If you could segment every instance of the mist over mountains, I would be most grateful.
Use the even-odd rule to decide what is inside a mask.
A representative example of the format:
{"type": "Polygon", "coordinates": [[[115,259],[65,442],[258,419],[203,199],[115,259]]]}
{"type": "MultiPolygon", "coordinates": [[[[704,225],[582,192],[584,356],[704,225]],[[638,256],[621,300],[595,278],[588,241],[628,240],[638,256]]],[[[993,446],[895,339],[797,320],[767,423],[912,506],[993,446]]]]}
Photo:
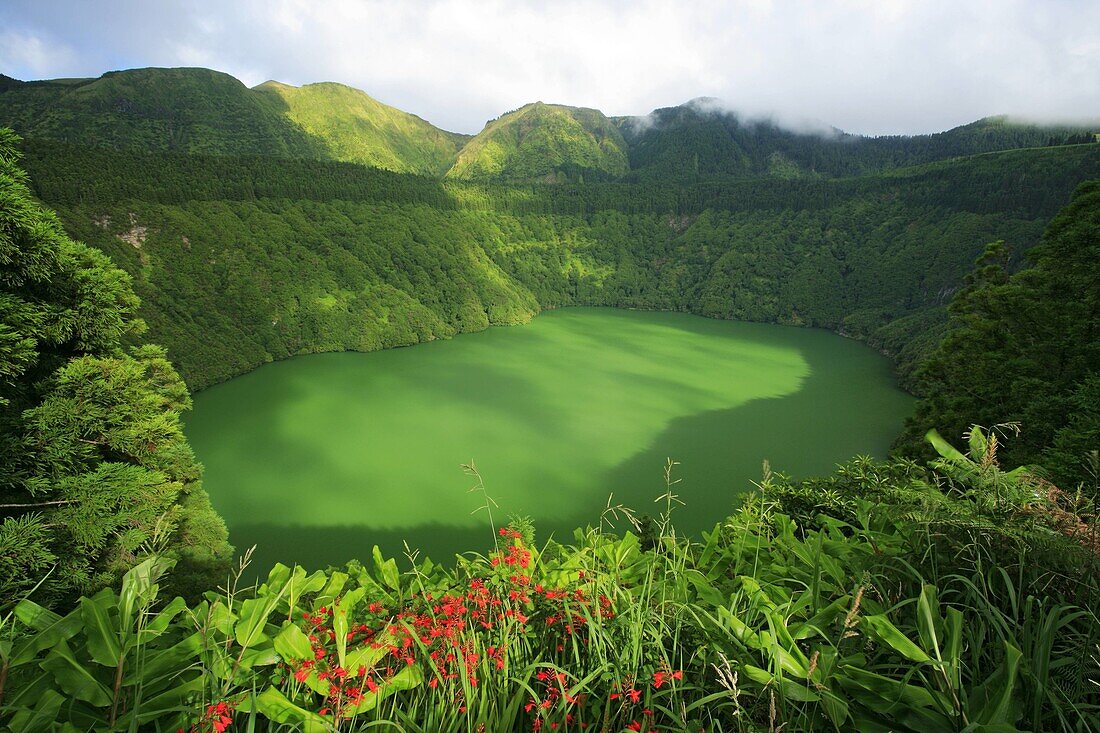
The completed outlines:
{"type": "Polygon", "coordinates": [[[27,136],[108,148],[224,155],[258,155],[358,163],[397,172],[475,181],[560,183],[599,180],[700,180],[715,177],[831,178],[863,174],[961,156],[1009,149],[1091,142],[1100,123],[1044,124],[992,116],[933,135],[870,137],[848,134],[821,121],[787,119],[733,109],[718,99],[702,97],[637,116],[609,117],[598,110],[535,101],[492,120],[474,137],[445,131],[416,116],[391,107],[352,87],[330,82],[293,86],[270,80],[251,89],[230,75],[202,68],[147,68],[107,73],[95,79],[61,79],[27,82],[0,76],[0,122],[27,136]]]}

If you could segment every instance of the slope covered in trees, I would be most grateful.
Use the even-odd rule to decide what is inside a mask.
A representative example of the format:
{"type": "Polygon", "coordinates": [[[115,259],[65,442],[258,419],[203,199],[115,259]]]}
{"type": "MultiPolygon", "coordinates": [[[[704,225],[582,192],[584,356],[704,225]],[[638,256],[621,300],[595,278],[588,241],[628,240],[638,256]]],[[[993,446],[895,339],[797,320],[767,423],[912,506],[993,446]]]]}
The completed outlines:
{"type": "Polygon", "coordinates": [[[269,81],[252,90],[228,74],[197,68],[147,68],[107,73],[96,79],[59,80],[23,83],[10,80],[0,86],[0,124],[14,128],[23,135],[118,149],[233,155],[241,154],[354,162],[390,170],[440,176],[450,165],[465,136],[444,132],[415,116],[380,103],[359,90],[337,84],[318,84],[296,87],[269,81]]]}
{"type": "Polygon", "coordinates": [[[676,107],[659,109],[643,117],[615,118],[629,147],[632,179],[694,180],[726,176],[792,178],[854,176],[959,157],[1003,150],[1095,142],[1095,132],[1100,131],[1100,119],[1082,125],[1044,125],[998,117],[985,118],[947,131],[928,135],[864,137],[821,125],[793,129],[766,117],[751,117],[726,109],[715,99],[699,99],[676,107]]]}
{"type": "Polygon", "coordinates": [[[178,414],[190,405],[189,392],[160,348],[149,345],[125,349],[123,339],[142,330],[130,277],[113,266],[103,253],[69,239],[52,213],[31,199],[10,131],[0,130],[0,437],[0,606],[7,606],[40,583],[38,597],[56,601],[115,582],[143,553],[162,552],[181,561],[175,588],[193,593],[224,573],[230,559],[225,526],[210,505],[200,482],[201,471],[182,433],[178,414]]]}
{"type": "Polygon", "coordinates": [[[1021,433],[1004,448],[1005,460],[1018,464],[1044,464],[1055,484],[1070,491],[1083,484],[1094,497],[1100,487],[1100,401],[1097,397],[1100,386],[1100,182],[1094,181],[1080,187],[1070,204],[1052,220],[1040,244],[1027,253],[1030,266],[1012,276],[1007,266],[1010,251],[1002,241],[990,245],[979,260],[979,266],[950,304],[951,326],[943,341],[916,375],[916,387],[925,395],[898,446],[914,454],[922,445],[921,437],[930,427],[954,431],[972,419],[991,425],[1001,422],[1017,422],[1021,433]]]}
{"type": "Polygon", "coordinates": [[[1073,125],[1042,124],[992,117],[932,135],[868,137],[848,134],[825,125],[796,127],[729,111],[716,101],[704,99],[634,117],[607,118],[597,110],[536,102],[500,116],[473,137],[441,131],[418,117],[380,103],[363,92],[334,82],[297,87],[270,81],[251,89],[227,74],[200,68],[150,68],[110,72],[96,79],[68,79],[22,82],[0,75],[0,124],[12,127],[23,136],[119,149],[226,155],[257,155],[352,162],[397,171],[486,182],[567,182],[621,179],[669,184],[725,178],[789,179],[856,176],[987,152],[1093,142],[1100,131],[1100,119],[1073,125]]]}
{"type": "Polygon", "coordinates": [[[27,158],[39,195],[58,209],[71,232],[102,249],[133,276],[154,340],[165,345],[192,388],[200,388],[270,360],[310,351],[402,345],[529,318],[540,309],[577,304],[684,310],[710,316],[826,327],[864,338],[896,355],[905,372],[934,341],[945,320],[942,309],[986,242],[1003,238],[1020,254],[1038,241],[1043,227],[1082,179],[1100,176],[1100,146],[1073,146],[991,154],[854,179],[786,181],[716,181],[694,185],[620,184],[495,186],[439,181],[332,163],[111,152],[32,140],[27,158]]]}
{"type": "Polygon", "coordinates": [[[300,87],[269,81],[252,90],[268,95],[278,100],[273,106],[286,109],[285,116],[325,147],[327,159],[362,164],[393,171],[440,176],[448,169],[468,136],[445,132],[418,117],[381,103],[360,90],[336,83],[309,84],[300,87]]]}

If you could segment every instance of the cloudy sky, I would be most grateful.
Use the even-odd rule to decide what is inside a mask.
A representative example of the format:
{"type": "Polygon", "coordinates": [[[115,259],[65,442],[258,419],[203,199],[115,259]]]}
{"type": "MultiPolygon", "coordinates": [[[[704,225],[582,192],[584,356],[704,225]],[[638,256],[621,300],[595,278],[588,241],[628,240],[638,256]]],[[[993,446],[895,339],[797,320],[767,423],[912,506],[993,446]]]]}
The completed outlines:
{"type": "Polygon", "coordinates": [[[145,66],[205,66],[231,73],[250,86],[271,78],[294,84],[338,80],[450,130],[474,133],[490,118],[534,100],[597,107],[609,114],[640,114],[700,96],[713,96],[749,113],[772,113],[792,121],[823,121],[849,131],[870,134],[933,132],[998,112],[1039,119],[1100,118],[1100,0],[1086,0],[612,0],[189,0],[185,2],[82,0],[4,0],[0,5],[0,72],[21,79],[98,75],[107,70],[145,66]]]}

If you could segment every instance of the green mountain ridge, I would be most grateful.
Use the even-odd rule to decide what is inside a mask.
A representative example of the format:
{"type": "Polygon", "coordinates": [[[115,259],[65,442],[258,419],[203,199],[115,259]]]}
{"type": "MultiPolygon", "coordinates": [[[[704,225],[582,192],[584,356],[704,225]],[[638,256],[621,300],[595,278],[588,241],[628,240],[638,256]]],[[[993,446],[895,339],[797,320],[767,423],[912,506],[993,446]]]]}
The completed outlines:
{"type": "Polygon", "coordinates": [[[702,98],[640,116],[611,118],[594,109],[535,102],[496,118],[474,137],[445,131],[420,118],[385,104],[352,87],[329,81],[297,87],[271,80],[251,89],[230,75],[202,68],[148,68],[109,72],[96,79],[64,79],[24,82],[0,75],[0,122],[25,136],[107,148],[223,155],[255,155],[349,162],[405,173],[495,183],[554,183],[594,181],[702,181],[725,177],[789,179],[856,176],[986,152],[1094,141],[1100,122],[1077,125],[1039,125],[994,116],[932,135],[865,137],[822,126],[815,130],[793,130],[772,119],[752,117],[725,109],[717,100],[702,98]]]}
{"type": "Polygon", "coordinates": [[[598,110],[535,102],[493,120],[461,150],[454,164],[447,173],[448,177],[471,180],[524,181],[558,182],[568,180],[583,180],[586,176],[604,178],[621,176],[628,171],[628,159],[625,142],[614,123],[598,110]]]}
{"type": "Polygon", "coordinates": [[[331,160],[360,163],[393,171],[441,175],[449,168],[459,149],[469,137],[438,129],[421,118],[381,103],[360,90],[333,82],[324,82],[297,87],[274,81],[269,81],[255,87],[253,91],[271,96],[286,107],[286,117],[310,135],[322,141],[331,160]]]}
{"type": "Polygon", "coordinates": [[[23,82],[7,79],[0,86],[0,122],[23,134],[99,147],[221,155],[257,155],[352,162],[395,171],[440,176],[450,165],[465,137],[437,129],[426,121],[375,100],[363,92],[333,82],[297,87],[270,81],[251,90],[229,74],[198,68],[150,68],[105,73],[100,78],[23,82]]]}

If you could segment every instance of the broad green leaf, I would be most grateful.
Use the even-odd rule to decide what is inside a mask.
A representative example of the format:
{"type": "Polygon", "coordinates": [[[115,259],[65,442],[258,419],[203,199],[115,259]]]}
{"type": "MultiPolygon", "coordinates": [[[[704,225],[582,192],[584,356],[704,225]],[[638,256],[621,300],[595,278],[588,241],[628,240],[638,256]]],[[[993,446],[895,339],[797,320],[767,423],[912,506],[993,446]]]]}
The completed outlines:
{"type": "Polygon", "coordinates": [[[363,597],[365,593],[364,588],[357,588],[351,591],[334,603],[332,622],[339,663],[340,666],[345,668],[347,641],[347,636],[349,628],[348,614],[363,597]]]}
{"type": "Polygon", "coordinates": [[[775,686],[786,699],[802,702],[816,702],[820,699],[819,695],[800,682],[784,678],[780,679],[763,669],[750,665],[743,665],[741,668],[748,678],[764,687],[775,686]]]}
{"type": "Polygon", "coordinates": [[[846,687],[856,686],[872,693],[883,701],[893,704],[903,703],[907,705],[937,710],[950,708],[949,700],[939,693],[849,665],[843,665],[838,671],[835,679],[846,687]]]}
{"type": "Polygon", "coordinates": [[[194,707],[191,698],[199,698],[204,688],[204,681],[201,675],[195,675],[192,679],[174,685],[162,692],[142,699],[140,708],[136,716],[139,723],[145,724],[165,717],[175,713],[192,711],[194,707]]]}
{"type": "Polygon", "coordinates": [[[1019,700],[1014,696],[1022,653],[1018,648],[1004,641],[1005,657],[1000,666],[979,686],[970,695],[972,705],[982,705],[973,716],[974,721],[987,725],[1015,723],[1018,714],[1019,700]]]}
{"type": "Polygon", "coordinates": [[[24,624],[39,631],[11,650],[9,666],[13,668],[31,662],[42,650],[51,648],[61,641],[72,638],[81,630],[83,623],[79,609],[74,610],[63,618],[30,601],[21,601],[15,608],[16,617],[24,624]]]}
{"type": "Polygon", "coordinates": [[[313,659],[313,653],[312,646],[307,635],[296,625],[292,623],[287,623],[276,637],[274,641],[274,647],[277,653],[288,663],[299,660],[313,659]]]}
{"type": "Polygon", "coordinates": [[[364,691],[362,700],[350,709],[351,714],[359,714],[370,711],[384,698],[399,691],[412,689],[422,684],[423,678],[420,668],[415,666],[408,666],[379,685],[377,692],[364,691]]]}
{"type": "Polygon", "coordinates": [[[245,600],[241,606],[239,619],[234,627],[234,638],[241,647],[248,648],[266,639],[264,631],[268,616],[272,609],[272,599],[264,597],[245,600]]]}
{"type": "Polygon", "coordinates": [[[124,576],[118,603],[120,626],[127,633],[134,623],[134,615],[152,603],[156,596],[158,588],[156,581],[170,568],[175,564],[174,560],[153,555],[129,570],[124,576]]]}
{"type": "Polygon", "coordinates": [[[348,579],[348,574],[338,571],[336,571],[331,574],[327,583],[322,590],[318,593],[317,602],[320,605],[326,605],[334,601],[341,593],[348,579]]]}
{"type": "Polygon", "coordinates": [[[111,696],[108,688],[94,677],[87,667],[76,659],[67,643],[59,642],[39,665],[51,674],[63,692],[76,699],[85,701],[98,707],[104,707],[110,704],[111,696]]]}
{"type": "Polygon", "coordinates": [[[939,604],[936,586],[924,583],[919,597],[917,607],[917,625],[918,635],[924,648],[935,653],[937,658],[943,661],[941,644],[944,631],[944,622],[939,610],[939,604]]]}
{"type": "Polygon", "coordinates": [[[175,618],[187,608],[187,604],[183,598],[177,596],[170,602],[148,622],[142,627],[141,634],[143,643],[165,632],[175,618]]]}
{"type": "Polygon", "coordinates": [[[379,547],[375,545],[372,551],[374,565],[377,573],[382,582],[392,590],[396,591],[400,590],[400,581],[399,574],[396,563],[393,559],[384,560],[379,547]]]}
{"type": "Polygon", "coordinates": [[[964,465],[968,463],[967,458],[960,452],[952,446],[934,429],[930,429],[925,435],[926,439],[933,447],[941,457],[947,460],[964,465]]]}
{"type": "Polygon", "coordinates": [[[23,624],[36,631],[44,631],[56,625],[63,617],[29,600],[23,600],[18,603],[14,610],[16,618],[23,624]]]}
{"type": "Polygon", "coordinates": [[[280,691],[273,687],[269,687],[256,698],[256,710],[274,722],[293,726],[302,733],[326,733],[333,730],[324,718],[296,705],[286,698],[280,691]]]}
{"type": "Polygon", "coordinates": [[[885,615],[869,615],[862,618],[861,627],[868,631],[868,635],[880,642],[886,644],[895,651],[911,661],[922,663],[931,663],[935,661],[923,650],[907,637],[888,620],[885,615]]]}
{"type": "Polygon", "coordinates": [[[122,657],[122,649],[119,633],[110,616],[111,605],[116,598],[112,594],[101,593],[91,598],[80,598],[81,617],[84,623],[84,632],[89,652],[95,662],[104,666],[117,667],[122,657]]]}
{"type": "Polygon", "coordinates": [[[368,671],[372,669],[376,663],[384,657],[389,651],[387,647],[381,646],[375,649],[371,644],[348,652],[346,660],[347,664],[346,668],[349,674],[357,674],[360,668],[366,668],[368,671]]]}
{"type": "Polygon", "coordinates": [[[9,721],[9,730],[18,733],[51,733],[61,707],[65,700],[63,696],[54,690],[46,690],[38,699],[33,709],[27,708],[18,711],[9,721]]]}

